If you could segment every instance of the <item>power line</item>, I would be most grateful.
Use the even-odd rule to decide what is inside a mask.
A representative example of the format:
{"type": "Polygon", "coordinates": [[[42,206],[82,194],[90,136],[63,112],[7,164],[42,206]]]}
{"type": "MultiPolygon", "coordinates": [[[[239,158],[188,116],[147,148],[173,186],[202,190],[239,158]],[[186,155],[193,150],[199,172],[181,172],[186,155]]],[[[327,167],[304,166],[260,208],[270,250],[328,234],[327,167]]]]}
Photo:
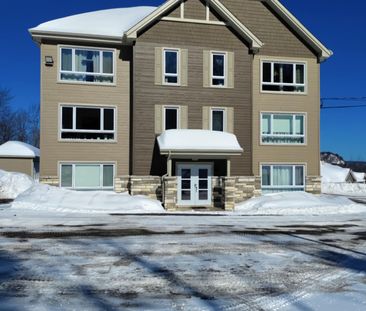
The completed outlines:
{"type": "Polygon", "coordinates": [[[361,108],[366,107],[366,97],[331,97],[327,98],[321,98],[321,109],[342,109],[357,108],[361,108]],[[350,102],[350,103],[346,105],[344,104],[340,106],[339,105],[329,106],[325,106],[325,101],[346,101],[350,102]],[[357,104],[354,103],[357,102],[357,104]]]}

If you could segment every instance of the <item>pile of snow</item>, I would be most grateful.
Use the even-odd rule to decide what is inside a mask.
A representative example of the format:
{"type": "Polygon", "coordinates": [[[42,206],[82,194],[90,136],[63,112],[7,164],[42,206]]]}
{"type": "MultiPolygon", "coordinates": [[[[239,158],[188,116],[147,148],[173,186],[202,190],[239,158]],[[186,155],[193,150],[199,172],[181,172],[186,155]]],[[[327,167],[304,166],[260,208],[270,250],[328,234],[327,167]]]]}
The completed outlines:
{"type": "Polygon", "coordinates": [[[181,129],[177,130],[168,130],[162,133],[158,138],[159,147],[161,152],[178,151],[203,151],[201,152],[210,151],[214,151],[231,152],[242,153],[243,151],[235,135],[230,133],[216,131],[200,130],[181,129]]]}
{"type": "Polygon", "coordinates": [[[8,141],[0,146],[0,157],[16,157],[31,158],[40,157],[40,150],[37,148],[33,146],[23,142],[17,141],[8,141]]]}
{"type": "Polygon", "coordinates": [[[329,194],[342,195],[356,197],[356,196],[365,197],[366,195],[366,184],[356,183],[322,183],[322,193],[329,194]]]}
{"type": "Polygon", "coordinates": [[[31,33],[43,32],[46,33],[56,33],[80,35],[89,35],[118,38],[122,40],[123,34],[143,19],[154,11],[157,7],[143,6],[141,7],[119,8],[95,11],[66,17],[57,19],[43,23],[34,28],[30,29],[31,33]]]}
{"type": "Polygon", "coordinates": [[[74,191],[46,185],[34,184],[30,189],[18,196],[12,204],[12,208],[21,209],[46,211],[50,212],[75,213],[100,213],[104,214],[117,213],[156,213],[165,212],[159,201],[149,199],[142,196],[131,196],[127,194],[118,194],[113,192],[97,191],[74,191]]]}
{"type": "Polygon", "coordinates": [[[346,198],[324,195],[314,195],[303,192],[287,192],[285,193],[268,194],[261,197],[251,199],[236,206],[236,212],[241,214],[258,215],[321,215],[362,213],[366,211],[366,206],[357,204],[346,198]]]}
{"type": "Polygon", "coordinates": [[[358,183],[365,183],[365,173],[359,172],[352,172],[352,174],[358,183]]]}
{"type": "Polygon", "coordinates": [[[29,176],[25,174],[18,173],[12,172],[7,172],[0,169],[0,199],[14,199],[20,194],[27,190],[34,185],[34,180],[29,176]]]}
{"type": "Polygon", "coordinates": [[[346,182],[351,173],[351,169],[344,168],[334,165],[323,162],[321,164],[321,170],[322,182],[325,183],[331,182],[334,183],[342,183],[346,182]]]}

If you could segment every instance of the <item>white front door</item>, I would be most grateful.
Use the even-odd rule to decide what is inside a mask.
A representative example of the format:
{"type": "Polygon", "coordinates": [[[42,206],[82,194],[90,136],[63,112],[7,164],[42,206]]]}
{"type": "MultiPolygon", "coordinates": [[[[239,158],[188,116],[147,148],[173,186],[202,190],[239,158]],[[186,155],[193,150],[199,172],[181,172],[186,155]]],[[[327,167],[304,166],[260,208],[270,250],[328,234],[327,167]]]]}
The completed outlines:
{"type": "Polygon", "coordinates": [[[210,206],[212,203],[212,188],[211,184],[212,180],[212,166],[208,164],[177,164],[178,190],[178,206],[210,206]]]}

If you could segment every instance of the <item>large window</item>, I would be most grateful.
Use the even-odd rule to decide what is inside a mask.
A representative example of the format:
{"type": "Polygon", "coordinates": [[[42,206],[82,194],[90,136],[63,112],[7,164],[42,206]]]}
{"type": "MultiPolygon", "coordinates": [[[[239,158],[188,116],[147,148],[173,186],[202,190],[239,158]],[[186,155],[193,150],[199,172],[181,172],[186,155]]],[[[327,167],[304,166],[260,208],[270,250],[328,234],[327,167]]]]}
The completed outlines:
{"type": "Polygon", "coordinates": [[[222,87],[226,86],[226,70],[227,54],[225,53],[212,52],[211,55],[211,74],[212,72],[211,82],[212,86],[222,87]]]}
{"type": "Polygon", "coordinates": [[[273,192],[296,191],[305,191],[305,167],[302,165],[262,165],[262,192],[273,192]]]}
{"type": "Polygon", "coordinates": [[[179,50],[169,49],[165,49],[163,50],[164,62],[164,84],[175,84],[175,85],[179,84],[179,50]]]}
{"type": "Polygon", "coordinates": [[[80,106],[61,106],[61,128],[60,132],[61,139],[99,140],[115,140],[115,108],[86,107],[80,106]]]}
{"type": "Polygon", "coordinates": [[[178,129],[179,127],[179,107],[164,107],[164,130],[178,129]]]}
{"type": "Polygon", "coordinates": [[[305,115],[301,114],[277,114],[263,113],[261,116],[261,138],[262,144],[305,144],[305,115]]]}
{"type": "Polygon", "coordinates": [[[60,164],[60,176],[61,181],[60,183],[61,187],[76,189],[85,190],[101,189],[110,190],[114,188],[114,164],[92,164],[86,163],[84,164],[60,164]]]}
{"type": "Polygon", "coordinates": [[[211,130],[214,131],[221,131],[221,132],[225,131],[225,109],[213,108],[211,110],[211,130]]]}
{"type": "Polygon", "coordinates": [[[306,90],[306,67],[305,63],[297,63],[277,62],[264,61],[262,64],[262,91],[279,92],[297,92],[304,93],[306,90]]]}
{"type": "Polygon", "coordinates": [[[62,47],[60,49],[60,81],[66,81],[97,83],[102,83],[109,84],[114,83],[114,50],[104,50],[80,48],[62,47]]]}

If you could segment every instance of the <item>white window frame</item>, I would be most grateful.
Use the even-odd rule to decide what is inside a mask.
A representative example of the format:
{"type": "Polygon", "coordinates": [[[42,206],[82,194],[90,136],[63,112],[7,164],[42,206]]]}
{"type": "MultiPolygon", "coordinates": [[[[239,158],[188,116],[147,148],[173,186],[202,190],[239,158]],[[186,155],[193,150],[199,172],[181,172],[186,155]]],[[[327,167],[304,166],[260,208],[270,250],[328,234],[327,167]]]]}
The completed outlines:
{"type": "Polygon", "coordinates": [[[58,70],[58,83],[81,84],[104,85],[108,86],[112,86],[116,85],[116,49],[109,49],[93,47],[78,46],[58,45],[58,57],[59,61],[58,70]],[[79,72],[75,70],[75,50],[94,51],[99,52],[100,58],[100,73],[83,72],[79,72]],[[64,80],[61,78],[62,74],[88,75],[91,75],[103,77],[112,77],[112,82],[94,82],[90,81],[68,80],[64,80]],[[62,49],[72,49],[72,71],[62,70],[62,49]],[[103,52],[111,52],[113,56],[112,57],[112,73],[103,73],[103,52]]]}
{"type": "Polygon", "coordinates": [[[307,173],[305,164],[293,164],[281,163],[263,164],[263,162],[260,166],[261,186],[262,190],[266,191],[267,190],[271,191],[272,190],[290,189],[296,191],[305,191],[306,187],[306,175],[307,173]],[[292,177],[293,185],[283,186],[274,186],[273,177],[273,168],[278,166],[287,167],[292,167],[292,177]],[[270,167],[270,186],[264,186],[263,184],[263,180],[262,176],[263,172],[263,167],[270,167]],[[303,185],[299,186],[296,185],[296,167],[302,167],[303,169],[303,185]]]}
{"type": "Polygon", "coordinates": [[[163,85],[167,85],[178,86],[180,85],[180,73],[181,69],[180,66],[181,60],[180,62],[181,57],[181,53],[180,49],[174,48],[163,48],[162,52],[163,54],[163,71],[162,69],[163,77],[163,85]],[[177,55],[177,72],[176,74],[168,73],[166,71],[166,53],[168,52],[175,52],[177,55]],[[175,83],[170,83],[165,80],[166,77],[175,77],[177,78],[177,82],[175,83]]]}
{"type": "Polygon", "coordinates": [[[163,114],[162,121],[163,119],[163,131],[166,131],[166,110],[169,109],[176,110],[177,112],[177,129],[180,129],[181,124],[180,123],[181,107],[179,106],[163,106],[162,112],[163,114]]]}
{"type": "Polygon", "coordinates": [[[223,132],[227,132],[227,113],[226,108],[212,107],[210,110],[210,130],[213,131],[213,112],[218,111],[222,112],[223,114],[223,132]]]}
{"type": "Polygon", "coordinates": [[[260,112],[260,145],[280,145],[289,146],[287,145],[296,146],[302,146],[307,145],[307,113],[298,113],[278,112],[260,112]],[[283,116],[292,116],[293,120],[292,127],[293,125],[293,134],[286,135],[276,134],[272,134],[273,132],[274,116],[278,115],[283,116]],[[267,143],[262,140],[266,137],[281,138],[303,138],[303,143],[267,143]],[[263,134],[263,124],[262,120],[264,115],[271,115],[270,126],[270,134],[263,134]],[[295,121],[298,116],[303,117],[303,126],[304,126],[303,130],[304,134],[302,135],[295,134],[296,130],[295,129],[295,121]]]}
{"type": "Polygon", "coordinates": [[[210,71],[211,75],[210,82],[211,87],[220,88],[226,88],[227,86],[227,80],[228,56],[228,52],[212,51],[210,53],[210,71]],[[223,69],[224,75],[222,76],[214,76],[213,71],[214,62],[213,60],[215,55],[225,56],[224,57],[224,71],[223,69]],[[214,85],[213,82],[214,79],[223,79],[224,81],[224,85],[214,85]]]}
{"type": "Polygon", "coordinates": [[[83,190],[114,190],[115,183],[116,169],[116,164],[113,162],[61,162],[59,164],[59,187],[62,188],[68,189],[83,190]],[[96,188],[82,187],[76,187],[75,184],[75,167],[77,166],[99,166],[100,168],[100,183],[101,187],[96,188]],[[62,166],[72,166],[72,187],[62,187],[62,166]],[[104,187],[103,184],[103,170],[104,166],[113,166],[113,185],[110,187],[104,187]]]}
{"type": "Polygon", "coordinates": [[[103,142],[115,142],[117,138],[116,135],[117,108],[114,106],[98,106],[88,105],[66,104],[60,104],[60,109],[59,116],[60,114],[59,125],[59,140],[62,141],[72,141],[70,142],[77,141],[88,142],[92,141],[103,142]],[[82,130],[76,129],[76,114],[77,108],[86,109],[97,109],[101,110],[100,115],[100,130],[82,130]],[[73,133],[86,133],[109,134],[113,134],[113,139],[74,139],[62,138],[62,132],[73,133]],[[73,112],[72,129],[63,129],[63,107],[68,108],[72,108],[73,112]],[[114,114],[113,130],[103,130],[104,126],[104,109],[113,110],[114,114]]]}
{"type": "Polygon", "coordinates": [[[277,94],[281,93],[285,94],[306,95],[307,93],[307,70],[308,66],[306,61],[298,61],[276,60],[270,60],[262,59],[261,62],[261,91],[263,93],[273,93],[277,94]],[[293,83],[274,82],[274,64],[282,64],[293,65],[293,83]],[[274,86],[278,86],[282,87],[284,86],[303,87],[305,91],[287,91],[279,90],[281,91],[269,90],[264,90],[263,87],[265,85],[274,86]],[[304,84],[296,83],[296,65],[304,65],[304,84]],[[264,76],[264,63],[271,63],[271,82],[263,82],[264,76]]]}

